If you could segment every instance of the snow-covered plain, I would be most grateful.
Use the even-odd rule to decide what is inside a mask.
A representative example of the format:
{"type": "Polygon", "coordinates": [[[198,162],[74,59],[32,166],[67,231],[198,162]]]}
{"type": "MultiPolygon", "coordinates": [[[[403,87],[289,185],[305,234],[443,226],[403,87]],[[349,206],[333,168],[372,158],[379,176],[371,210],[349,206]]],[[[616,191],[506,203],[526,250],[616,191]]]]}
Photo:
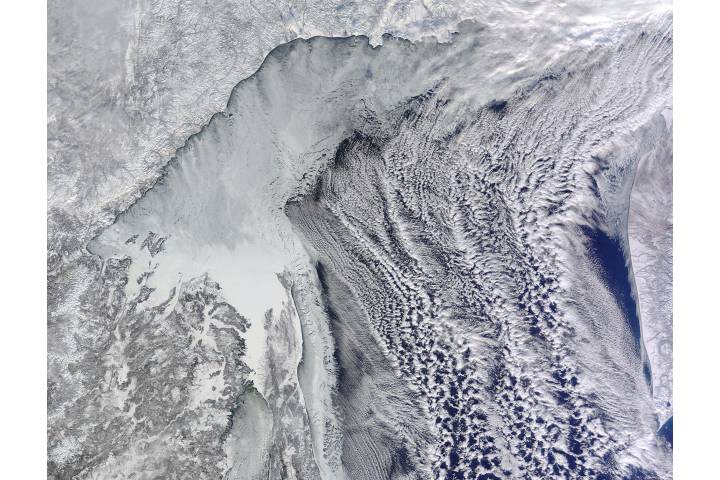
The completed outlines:
{"type": "MultiPolygon", "coordinates": [[[[667,276],[667,264],[652,261],[668,234],[667,216],[647,199],[659,189],[641,188],[648,161],[670,169],[671,107],[672,18],[666,5],[647,3],[591,6],[544,3],[436,5],[406,3],[390,4],[219,6],[151,4],[51,8],[49,104],[49,466],[56,478],[219,478],[498,478],[641,478],[670,478],[671,453],[654,431],[671,412],[669,378],[667,308],[650,308],[668,301],[646,279],[667,276]],[[632,256],[643,337],[636,336],[629,313],[593,255],[586,232],[602,232],[619,243],[623,260],[632,256]],[[371,37],[325,38],[286,42],[299,35],[364,33],[371,37]],[[114,39],[95,42],[101,28],[114,39]],[[241,83],[275,45],[257,72],[241,83]]],[[[669,178],[657,175],[663,191],[669,178]]]]}

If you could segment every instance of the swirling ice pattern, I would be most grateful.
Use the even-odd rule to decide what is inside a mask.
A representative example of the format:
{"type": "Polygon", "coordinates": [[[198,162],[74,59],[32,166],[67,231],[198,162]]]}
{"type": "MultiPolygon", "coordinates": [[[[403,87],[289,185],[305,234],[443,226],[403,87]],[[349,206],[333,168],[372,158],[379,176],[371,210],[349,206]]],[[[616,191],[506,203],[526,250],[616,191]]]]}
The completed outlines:
{"type": "Polygon", "coordinates": [[[501,49],[513,32],[466,22],[449,45],[387,38],[379,49],[360,37],[295,41],[277,48],[254,76],[237,85],[226,110],[183,146],[158,183],[104,231],[56,282],[51,296],[50,349],[50,466],[57,477],[218,478],[523,478],[671,478],[671,454],[659,438],[642,338],[638,332],[627,252],[626,216],[637,163],[667,134],[671,92],[672,18],[655,16],[647,22],[594,30],[585,44],[579,36],[545,56],[513,58],[522,48],[501,49]],[[609,263],[597,257],[601,247],[614,249],[609,263]],[[621,278],[628,286],[611,285],[608,278],[621,278]],[[108,430],[105,425],[125,425],[127,430],[108,430]]]}

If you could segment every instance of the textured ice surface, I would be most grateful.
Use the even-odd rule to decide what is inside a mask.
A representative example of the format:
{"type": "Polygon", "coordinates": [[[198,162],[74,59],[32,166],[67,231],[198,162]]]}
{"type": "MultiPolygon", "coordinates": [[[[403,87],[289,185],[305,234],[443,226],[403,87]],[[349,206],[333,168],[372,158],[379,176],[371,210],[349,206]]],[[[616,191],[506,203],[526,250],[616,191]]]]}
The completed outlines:
{"type": "Polygon", "coordinates": [[[51,267],[78,249],[153,183],[163,166],[189,135],[198,132],[213,114],[224,109],[232,87],[255,71],[265,57],[275,46],[299,37],[367,35],[375,45],[385,32],[412,40],[431,35],[445,42],[461,20],[475,19],[490,30],[483,39],[495,64],[486,66],[486,75],[502,80],[522,73],[526,63],[543,63],[571,49],[608,39],[607,26],[620,25],[653,11],[666,9],[661,0],[561,3],[549,2],[381,0],[358,2],[328,1],[313,2],[225,0],[209,4],[192,1],[76,1],[70,2],[50,1],[48,7],[48,174],[49,259],[51,267]]]}
{"type": "Polygon", "coordinates": [[[671,454],[658,429],[671,413],[670,244],[672,18],[663,5],[646,4],[560,7],[541,3],[446,6],[423,4],[220,5],[207,8],[194,4],[97,4],[51,9],[49,104],[49,476],[58,478],[378,478],[670,478],[671,454]],[[358,33],[372,36],[284,42],[298,35],[358,33]],[[450,43],[379,37],[384,30],[413,39],[432,32],[450,43]],[[271,48],[278,44],[255,75],[231,88],[254,69],[271,48]]]}

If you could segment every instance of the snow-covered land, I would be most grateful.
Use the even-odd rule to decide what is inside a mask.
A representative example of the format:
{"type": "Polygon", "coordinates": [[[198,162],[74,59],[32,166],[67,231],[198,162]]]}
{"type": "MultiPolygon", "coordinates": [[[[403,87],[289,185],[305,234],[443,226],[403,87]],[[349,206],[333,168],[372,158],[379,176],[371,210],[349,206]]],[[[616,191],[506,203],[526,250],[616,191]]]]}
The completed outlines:
{"type": "Polygon", "coordinates": [[[672,413],[671,257],[672,105],[672,16],[669,6],[653,2],[559,5],[534,2],[393,2],[293,4],[241,2],[199,3],[90,3],[49,9],[48,465],[55,478],[671,478],[672,448],[655,432],[672,413]]]}

